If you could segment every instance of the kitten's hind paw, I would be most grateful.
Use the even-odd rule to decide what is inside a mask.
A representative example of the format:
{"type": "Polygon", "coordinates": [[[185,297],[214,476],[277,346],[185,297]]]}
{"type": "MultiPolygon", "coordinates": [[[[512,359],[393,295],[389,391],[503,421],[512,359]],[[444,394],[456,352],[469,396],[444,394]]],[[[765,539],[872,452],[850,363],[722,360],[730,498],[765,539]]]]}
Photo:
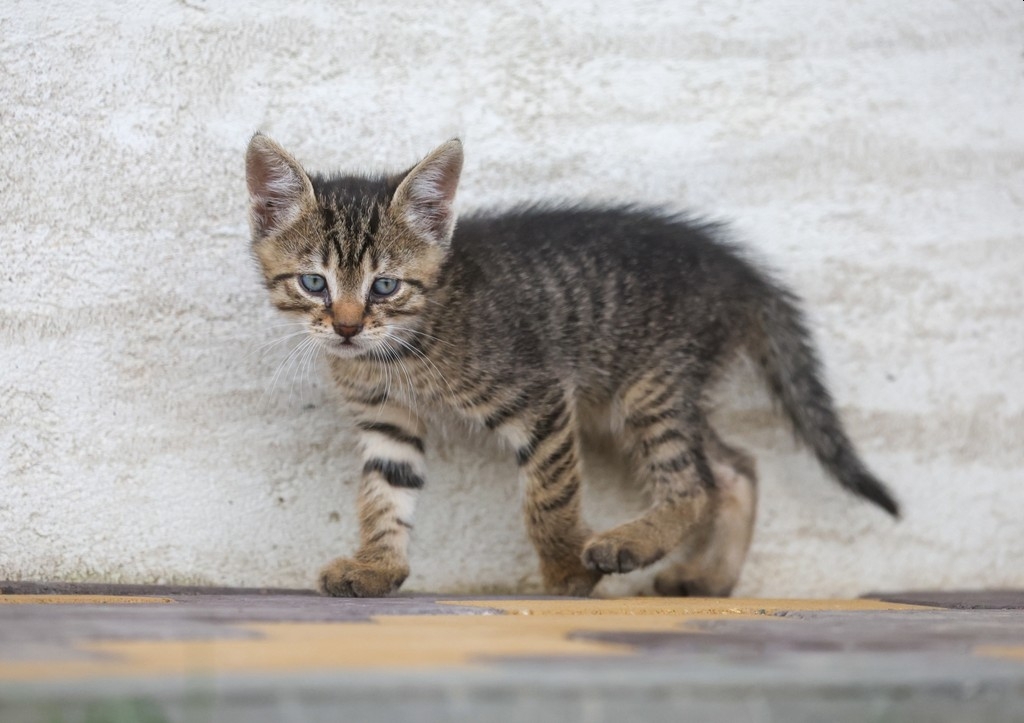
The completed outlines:
{"type": "Polygon", "coordinates": [[[543,568],[545,590],[548,594],[575,597],[588,597],[603,576],[601,572],[584,569],[577,560],[574,570],[554,570],[543,568]]]}
{"type": "Polygon", "coordinates": [[[728,595],[719,595],[713,594],[703,585],[698,581],[682,579],[672,574],[659,574],[654,581],[654,590],[658,595],[668,597],[725,597],[728,595]]]}
{"type": "Polygon", "coordinates": [[[724,577],[719,570],[714,570],[702,577],[686,568],[668,568],[657,575],[654,580],[654,590],[659,595],[669,597],[730,597],[736,579],[724,577]]]}
{"type": "Polygon", "coordinates": [[[384,597],[396,591],[405,580],[409,572],[407,568],[391,568],[372,566],[350,558],[338,558],[326,566],[319,575],[319,590],[325,594],[336,597],[384,597]]]}
{"type": "Polygon", "coordinates": [[[593,537],[585,546],[582,555],[582,561],[586,568],[604,573],[627,573],[654,563],[665,555],[664,550],[655,546],[644,540],[629,539],[613,530],[593,537]]]}

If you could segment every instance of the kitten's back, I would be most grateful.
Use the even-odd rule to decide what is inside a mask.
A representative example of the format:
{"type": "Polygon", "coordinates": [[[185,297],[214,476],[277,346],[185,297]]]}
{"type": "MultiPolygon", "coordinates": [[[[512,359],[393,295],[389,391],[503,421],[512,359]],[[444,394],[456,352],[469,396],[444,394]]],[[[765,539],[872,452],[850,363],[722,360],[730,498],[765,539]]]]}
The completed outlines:
{"type": "Polygon", "coordinates": [[[450,272],[453,282],[469,298],[471,311],[488,330],[521,345],[541,348],[552,358],[569,365],[612,364],[610,371],[651,360],[651,354],[669,358],[684,351],[712,360],[737,343],[750,316],[750,305],[773,288],[767,277],[743,257],[737,248],[721,239],[721,226],[635,207],[527,206],[500,213],[484,213],[461,217],[455,230],[450,272]]]}

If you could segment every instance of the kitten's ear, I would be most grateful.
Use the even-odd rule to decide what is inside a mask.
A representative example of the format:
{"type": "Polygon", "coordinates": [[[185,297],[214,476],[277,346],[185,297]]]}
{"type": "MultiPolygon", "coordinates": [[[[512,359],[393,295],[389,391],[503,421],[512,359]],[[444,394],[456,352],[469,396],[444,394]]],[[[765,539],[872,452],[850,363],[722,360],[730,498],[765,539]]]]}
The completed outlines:
{"type": "Polygon", "coordinates": [[[246,177],[250,201],[250,222],[254,241],[262,238],[272,232],[285,228],[296,221],[304,209],[315,202],[312,185],[306,173],[294,158],[270,138],[257,132],[250,141],[246,155],[246,177]]]}
{"type": "Polygon", "coordinates": [[[441,246],[447,246],[453,233],[455,222],[454,200],[463,163],[462,143],[457,139],[452,139],[436,149],[407,173],[398,186],[391,204],[392,210],[416,233],[441,246]]]}

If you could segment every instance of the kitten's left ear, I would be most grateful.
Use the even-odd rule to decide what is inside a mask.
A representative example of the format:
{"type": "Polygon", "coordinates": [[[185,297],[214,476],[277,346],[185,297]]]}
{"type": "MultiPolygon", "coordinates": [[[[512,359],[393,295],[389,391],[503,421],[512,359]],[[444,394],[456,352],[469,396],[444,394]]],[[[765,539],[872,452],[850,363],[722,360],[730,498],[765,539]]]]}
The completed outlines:
{"type": "Polygon", "coordinates": [[[408,225],[412,230],[428,240],[442,246],[447,246],[454,230],[455,220],[454,201],[463,163],[462,143],[457,139],[452,139],[437,148],[405,175],[394,195],[391,206],[396,215],[408,225]]]}
{"type": "Polygon", "coordinates": [[[250,222],[254,241],[262,238],[273,232],[282,230],[294,223],[306,208],[315,204],[314,192],[309,178],[298,162],[284,149],[268,137],[257,132],[250,141],[246,155],[246,177],[250,200],[250,222]]]}

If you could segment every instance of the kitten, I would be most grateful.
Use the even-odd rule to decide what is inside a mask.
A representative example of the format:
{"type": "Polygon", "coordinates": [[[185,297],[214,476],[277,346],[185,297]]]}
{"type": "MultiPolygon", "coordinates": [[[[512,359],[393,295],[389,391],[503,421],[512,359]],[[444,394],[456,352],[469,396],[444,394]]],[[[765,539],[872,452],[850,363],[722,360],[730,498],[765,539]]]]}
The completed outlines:
{"type": "Polygon", "coordinates": [[[722,441],[708,423],[702,394],[736,353],[749,353],[797,433],[839,484],[898,516],[895,500],[859,459],[837,416],[795,296],[715,236],[716,227],[633,207],[533,206],[457,219],[453,205],[464,157],[460,141],[451,139],[405,173],[369,176],[309,176],[292,156],[263,134],[253,136],[246,158],[253,249],[274,305],[301,320],[328,354],[332,379],[348,400],[361,433],[364,463],[359,497],[360,545],[354,556],[330,562],[319,577],[321,591],[336,596],[382,596],[397,590],[408,575],[407,549],[416,501],[424,482],[425,411],[443,406],[498,434],[511,445],[525,481],[525,516],[548,592],[587,596],[603,574],[626,572],[652,564],[680,545],[690,552],[683,563],[660,574],[655,585],[661,594],[730,594],[749,545],[755,506],[755,476],[752,458],[722,441]],[[611,530],[594,535],[580,517],[580,426],[598,409],[606,409],[653,501],[645,513],[611,530]]]}

